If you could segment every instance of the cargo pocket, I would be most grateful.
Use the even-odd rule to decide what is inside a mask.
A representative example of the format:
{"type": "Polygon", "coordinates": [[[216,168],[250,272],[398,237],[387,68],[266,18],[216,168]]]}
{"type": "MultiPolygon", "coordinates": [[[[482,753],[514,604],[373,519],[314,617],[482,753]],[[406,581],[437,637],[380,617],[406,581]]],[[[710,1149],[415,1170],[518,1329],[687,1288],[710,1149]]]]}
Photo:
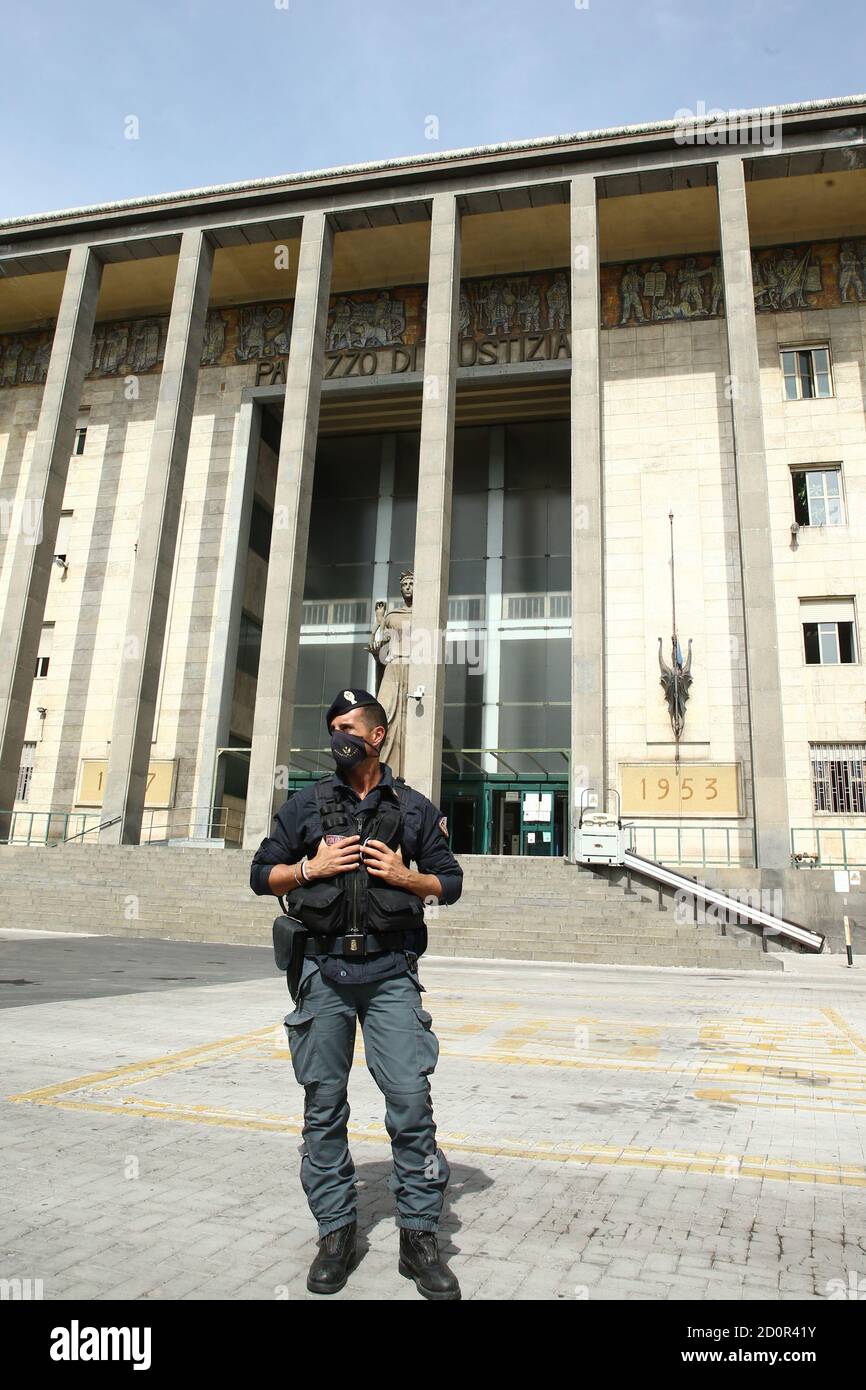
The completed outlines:
{"type": "Polygon", "coordinates": [[[416,1031],[416,1051],[419,1073],[424,1076],[433,1072],[437,1064],[439,1053],[439,1042],[432,1028],[432,1017],[430,1013],[418,1006],[413,1006],[417,1024],[416,1031]]]}
{"type": "Polygon", "coordinates": [[[286,1028],[294,1073],[299,1084],[304,1085],[312,1084],[320,1079],[319,1072],[316,1042],[315,1016],[311,1013],[301,1015],[296,1011],[285,1017],[284,1024],[286,1028]]]}

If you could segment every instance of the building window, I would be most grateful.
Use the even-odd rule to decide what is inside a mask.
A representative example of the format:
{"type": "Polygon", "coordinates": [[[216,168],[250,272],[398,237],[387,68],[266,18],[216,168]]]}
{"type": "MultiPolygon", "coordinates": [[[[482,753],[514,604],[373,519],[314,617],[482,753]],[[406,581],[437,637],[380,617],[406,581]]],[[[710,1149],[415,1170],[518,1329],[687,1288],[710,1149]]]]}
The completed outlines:
{"type": "Polygon", "coordinates": [[[246,612],[242,612],[241,617],[237,664],[237,669],[257,678],[259,665],[262,633],[262,624],[246,612]]]}
{"type": "Polygon", "coordinates": [[[85,449],[87,431],[90,409],[88,407],[81,410],[78,415],[76,426],[72,454],[75,456],[83,454],[85,449]]]}
{"type": "Polygon", "coordinates": [[[249,540],[249,548],[256,554],[265,560],[269,558],[273,516],[270,510],[255,499],[252,504],[249,540]]]}
{"type": "Polygon", "coordinates": [[[781,354],[786,400],[793,400],[828,397],[833,394],[830,368],[829,347],[813,347],[808,348],[784,349],[781,354]]]}
{"type": "Polygon", "coordinates": [[[815,812],[843,814],[866,814],[866,791],[864,787],[864,765],[866,761],[866,744],[819,744],[810,746],[813,795],[813,808],[815,812]]]}
{"type": "Polygon", "coordinates": [[[55,557],[67,562],[69,543],[69,535],[73,513],[69,511],[63,511],[60,516],[55,544],[55,557]]]}
{"type": "Polygon", "coordinates": [[[803,630],[805,658],[806,664],[852,664],[858,661],[855,627],[854,601],[850,598],[823,600],[801,600],[800,611],[803,630]]]}
{"type": "Polygon", "coordinates": [[[842,525],[845,521],[841,485],[841,467],[835,466],[828,468],[811,468],[792,471],[792,478],[795,521],[802,526],[842,525]]]}
{"type": "Polygon", "coordinates": [[[32,778],[36,743],[26,741],[23,745],[16,792],[16,801],[29,801],[29,791],[32,778]]]}
{"type": "Polygon", "coordinates": [[[54,623],[43,625],[41,634],[35,670],[35,678],[40,679],[47,677],[49,666],[53,641],[54,623]]]}

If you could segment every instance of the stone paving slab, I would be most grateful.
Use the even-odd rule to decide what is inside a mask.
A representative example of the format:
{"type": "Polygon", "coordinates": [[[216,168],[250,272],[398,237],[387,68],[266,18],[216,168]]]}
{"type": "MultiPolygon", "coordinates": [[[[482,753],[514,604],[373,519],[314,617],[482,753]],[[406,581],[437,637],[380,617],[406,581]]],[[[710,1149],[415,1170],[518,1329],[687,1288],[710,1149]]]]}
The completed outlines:
{"type": "MultiPolygon", "coordinates": [[[[827,976],[424,960],[421,974],[442,1052],[432,1082],[438,1137],[452,1167],[441,1244],[469,1299],[827,1299],[866,1290],[866,989],[855,973],[827,976]]],[[[302,1096],[291,1071],[282,1019],[290,1004],[281,976],[264,976],[82,998],[82,994],[0,1012],[4,1081],[0,1106],[0,1278],[42,1279],[45,1299],[310,1299],[304,1276],[315,1251],[315,1229],[298,1178],[302,1096]]],[[[360,1029],[350,1090],[350,1138],[356,1166],[363,1259],[338,1299],[419,1299],[417,1289],[396,1272],[397,1238],[381,1097],[364,1065],[360,1029]]],[[[6,940],[4,974],[15,974],[14,945],[6,940]]]]}

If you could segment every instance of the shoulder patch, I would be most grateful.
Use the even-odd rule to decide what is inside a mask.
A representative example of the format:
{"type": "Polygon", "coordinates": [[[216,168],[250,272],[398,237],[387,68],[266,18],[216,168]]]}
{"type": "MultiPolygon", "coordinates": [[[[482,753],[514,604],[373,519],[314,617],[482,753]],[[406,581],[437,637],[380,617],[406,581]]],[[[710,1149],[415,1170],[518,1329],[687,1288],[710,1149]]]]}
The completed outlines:
{"type": "Polygon", "coordinates": [[[447,836],[448,832],[447,827],[447,819],[444,815],[438,820],[439,827],[443,834],[447,836]]]}

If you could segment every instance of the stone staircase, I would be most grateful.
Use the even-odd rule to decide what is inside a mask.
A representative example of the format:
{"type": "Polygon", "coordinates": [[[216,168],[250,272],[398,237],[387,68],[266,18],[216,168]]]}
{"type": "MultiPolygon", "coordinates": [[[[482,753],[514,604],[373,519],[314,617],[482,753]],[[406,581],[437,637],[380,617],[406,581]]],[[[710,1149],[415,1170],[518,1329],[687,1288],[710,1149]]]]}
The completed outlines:
{"type": "MultiPolygon", "coordinates": [[[[736,969],[781,969],[784,946],[775,943],[765,954],[758,935],[744,928],[730,928],[725,936],[718,925],[677,922],[670,898],[659,912],[656,889],[633,879],[633,897],[609,880],[605,871],[580,868],[561,859],[461,855],[465,886],[460,902],[432,913],[428,908],[429,955],[736,969]]],[[[77,845],[50,847],[0,846],[0,927],[18,927],[270,946],[275,899],[254,896],[248,886],[250,854],[238,849],[209,850],[184,847],[108,847],[77,845]]]]}
{"type": "Polygon", "coordinates": [[[433,920],[427,911],[430,955],[494,957],[615,964],[715,967],[734,969],[782,969],[778,950],[762,951],[760,936],[744,928],[729,927],[725,936],[717,924],[695,925],[691,920],[677,922],[670,897],[659,912],[657,889],[632,878],[632,895],[610,881],[607,873],[569,864],[563,859],[463,856],[464,888],[460,902],[441,910],[433,920]]]}

